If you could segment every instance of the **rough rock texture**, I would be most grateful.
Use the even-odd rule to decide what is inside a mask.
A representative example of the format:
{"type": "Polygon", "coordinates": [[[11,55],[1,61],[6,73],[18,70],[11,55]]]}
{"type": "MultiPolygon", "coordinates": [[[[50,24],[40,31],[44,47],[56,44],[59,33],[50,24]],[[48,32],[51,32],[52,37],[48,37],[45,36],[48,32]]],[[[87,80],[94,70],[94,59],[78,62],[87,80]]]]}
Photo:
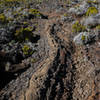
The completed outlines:
{"type": "MultiPolygon", "coordinates": [[[[11,41],[3,44],[1,41],[4,39],[0,38],[0,45],[0,96],[0,100],[100,100],[100,36],[99,38],[100,31],[97,32],[95,27],[90,31],[90,29],[86,29],[86,37],[88,32],[90,35],[93,31],[98,33],[94,35],[91,36],[95,36],[95,40],[90,39],[90,40],[87,44],[77,45],[73,39],[78,35],[79,37],[80,33],[73,33],[72,31],[72,27],[73,21],[77,20],[79,21],[83,20],[84,16],[80,16],[80,17],[73,14],[70,14],[68,9],[81,4],[82,6],[82,0],[73,0],[69,3],[64,3],[63,0],[58,2],[59,1],[53,0],[51,3],[51,0],[49,0],[38,4],[33,2],[29,3],[29,5],[24,5],[28,8],[26,9],[33,8],[33,6],[41,11],[43,15],[47,16],[49,17],[43,18],[37,18],[33,19],[25,17],[27,21],[29,25],[29,26],[33,26],[38,23],[38,28],[32,32],[36,35],[34,36],[39,35],[38,39],[36,38],[37,41],[33,43],[29,41],[20,42],[16,42],[14,37],[12,42],[9,37],[9,41],[11,41]],[[23,56],[22,48],[24,44],[26,45],[30,45],[30,47],[36,50],[36,52],[29,56],[23,56]],[[6,75],[5,78],[1,76],[6,75]]],[[[27,23],[22,24],[25,19],[23,18],[22,18],[20,23],[13,24],[18,28],[18,26],[25,27],[27,23]]],[[[79,38],[80,42],[81,44],[81,38],[79,38]]],[[[28,10],[23,9],[26,11],[28,10]]],[[[3,34],[2,31],[1,34],[3,34]]]]}
{"type": "Polygon", "coordinates": [[[96,36],[96,34],[92,32],[88,33],[90,32],[82,32],[80,33],[74,37],[73,41],[74,43],[79,45],[86,44],[90,43],[90,42],[95,40],[96,36]]]}
{"type": "Polygon", "coordinates": [[[88,17],[84,22],[85,25],[91,27],[95,26],[99,24],[100,24],[100,13],[98,14],[97,15],[88,17]]]}

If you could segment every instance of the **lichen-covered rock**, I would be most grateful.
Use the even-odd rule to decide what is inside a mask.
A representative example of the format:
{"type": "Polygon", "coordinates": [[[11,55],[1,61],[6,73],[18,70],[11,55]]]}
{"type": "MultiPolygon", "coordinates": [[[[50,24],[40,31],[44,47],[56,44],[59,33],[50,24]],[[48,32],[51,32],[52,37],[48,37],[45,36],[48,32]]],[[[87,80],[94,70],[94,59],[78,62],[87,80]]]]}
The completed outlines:
{"type": "Polygon", "coordinates": [[[81,5],[77,6],[74,8],[70,8],[69,11],[70,13],[75,14],[79,16],[81,16],[85,14],[89,6],[89,4],[88,4],[84,1],[81,5]]]}
{"type": "Polygon", "coordinates": [[[86,26],[82,25],[79,21],[77,21],[73,23],[72,28],[72,32],[75,33],[86,31],[86,26]]]}
{"type": "Polygon", "coordinates": [[[80,33],[74,37],[73,42],[74,40],[75,44],[81,45],[86,44],[87,44],[94,41],[95,39],[95,34],[92,33],[92,34],[88,32],[82,32],[80,33]]]}
{"type": "Polygon", "coordinates": [[[6,16],[4,14],[0,14],[0,23],[6,23],[7,21],[6,16]]]}
{"type": "Polygon", "coordinates": [[[87,1],[83,1],[82,4],[78,5],[76,5],[76,6],[69,9],[69,13],[70,13],[80,16],[84,15],[89,16],[95,14],[99,13],[98,12],[98,5],[92,2],[93,3],[89,3],[89,1],[85,2],[87,1]]]}
{"type": "Polygon", "coordinates": [[[86,25],[88,27],[93,27],[100,24],[100,13],[98,14],[94,15],[96,16],[91,16],[83,20],[85,21],[83,21],[84,25],[86,25]]]}
{"type": "Polygon", "coordinates": [[[98,9],[95,7],[89,7],[86,13],[86,16],[96,15],[98,13],[98,9]]]}

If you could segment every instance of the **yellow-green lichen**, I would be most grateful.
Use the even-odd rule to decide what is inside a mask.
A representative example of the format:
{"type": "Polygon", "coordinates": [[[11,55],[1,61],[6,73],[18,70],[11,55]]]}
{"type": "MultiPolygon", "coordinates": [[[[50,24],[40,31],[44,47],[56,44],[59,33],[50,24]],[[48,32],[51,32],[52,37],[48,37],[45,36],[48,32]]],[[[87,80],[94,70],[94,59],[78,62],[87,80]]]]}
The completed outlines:
{"type": "Polygon", "coordinates": [[[66,13],[64,13],[64,17],[67,17],[69,15],[66,13]]]}
{"type": "Polygon", "coordinates": [[[38,60],[37,59],[31,58],[31,62],[34,63],[38,60]]]}
{"type": "Polygon", "coordinates": [[[0,3],[1,6],[3,3],[3,1],[1,0],[0,3]]]}
{"type": "Polygon", "coordinates": [[[7,22],[7,20],[4,14],[0,14],[0,22],[3,23],[7,22]]]}
{"type": "Polygon", "coordinates": [[[98,9],[95,7],[89,7],[86,13],[86,16],[96,15],[98,13],[98,9]]]}
{"type": "Polygon", "coordinates": [[[98,0],[88,0],[87,3],[92,4],[93,3],[94,4],[98,4],[98,0]]]}
{"type": "Polygon", "coordinates": [[[24,21],[23,23],[24,25],[28,25],[28,22],[24,21]]]}
{"type": "Polygon", "coordinates": [[[33,28],[31,26],[29,27],[24,28],[24,31],[27,32],[32,32],[33,28]]]}
{"type": "Polygon", "coordinates": [[[98,30],[100,30],[100,25],[97,25],[96,28],[98,30]]]}
{"type": "Polygon", "coordinates": [[[4,3],[8,4],[6,3],[10,4],[11,2],[11,4],[15,3],[24,2],[26,0],[4,0],[4,3]]]}
{"type": "Polygon", "coordinates": [[[37,3],[42,3],[44,1],[42,0],[37,0],[37,3]]]}
{"type": "Polygon", "coordinates": [[[22,27],[18,29],[17,28],[15,34],[14,34],[16,39],[21,42],[27,40],[31,40],[33,34],[32,33],[33,28],[32,27],[28,27],[24,28],[22,27]]]}
{"type": "Polygon", "coordinates": [[[22,50],[25,56],[26,55],[31,55],[32,53],[31,49],[28,45],[24,45],[24,48],[23,46],[22,50]]]}
{"type": "Polygon", "coordinates": [[[9,17],[7,19],[9,22],[15,20],[13,18],[9,17]]]}
{"type": "Polygon", "coordinates": [[[11,6],[17,6],[15,5],[20,4],[23,3],[24,5],[26,0],[2,0],[2,5],[8,7],[9,6],[13,7],[11,6]]]}
{"type": "Polygon", "coordinates": [[[41,13],[36,9],[29,9],[29,13],[35,17],[40,17],[41,15],[41,13]]]}
{"type": "Polygon", "coordinates": [[[66,2],[66,4],[71,4],[71,2],[72,1],[68,0],[66,2]]]}
{"type": "Polygon", "coordinates": [[[7,6],[12,6],[18,3],[19,0],[4,0],[4,5],[7,6]]]}
{"type": "Polygon", "coordinates": [[[15,18],[21,17],[22,15],[22,13],[18,11],[13,11],[13,14],[15,18]]]}
{"type": "Polygon", "coordinates": [[[72,26],[72,32],[75,32],[73,33],[77,32],[81,32],[86,30],[86,27],[83,25],[78,22],[80,21],[76,21],[72,26]]]}
{"type": "Polygon", "coordinates": [[[86,37],[85,35],[82,35],[81,40],[84,41],[86,37]]]}

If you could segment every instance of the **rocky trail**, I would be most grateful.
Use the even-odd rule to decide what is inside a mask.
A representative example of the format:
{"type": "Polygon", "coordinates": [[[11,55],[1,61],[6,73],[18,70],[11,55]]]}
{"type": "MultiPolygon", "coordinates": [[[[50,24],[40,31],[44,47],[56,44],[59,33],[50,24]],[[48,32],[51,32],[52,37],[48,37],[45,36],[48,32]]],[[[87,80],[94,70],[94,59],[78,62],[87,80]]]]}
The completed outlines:
{"type": "MultiPolygon", "coordinates": [[[[27,21],[23,24],[18,22],[19,26],[14,24],[14,29],[10,30],[17,30],[13,42],[7,42],[9,43],[4,45],[0,44],[0,65],[1,63],[0,70],[1,74],[0,79],[0,100],[100,100],[100,35],[100,31],[97,31],[92,22],[97,22],[96,24],[97,26],[100,20],[99,15],[95,16],[84,17],[84,13],[87,8],[92,5],[87,3],[86,1],[82,2],[81,0],[76,0],[71,2],[67,1],[68,5],[62,1],[56,2],[58,1],[53,0],[53,2],[48,1],[35,5],[35,3],[29,3],[28,9],[34,6],[42,12],[41,14],[39,11],[34,10],[30,11],[29,15],[24,15],[27,21]],[[34,36],[24,37],[28,35],[23,33],[34,33],[34,36]],[[92,28],[85,27],[84,25],[90,25],[92,28]],[[18,31],[19,32],[19,36],[16,35],[18,31]],[[30,54],[31,51],[34,51],[34,53],[30,54]],[[35,12],[36,15],[31,15],[35,12]],[[21,57],[18,62],[17,59],[21,57]],[[35,42],[31,41],[32,38],[35,42]],[[4,78],[1,76],[6,75],[4,78]],[[38,18],[34,19],[34,16],[38,18]],[[29,25],[26,25],[28,21],[29,25]],[[19,41],[20,38],[23,41],[19,41]],[[83,5],[86,6],[87,7],[83,7],[83,5]],[[6,47],[8,48],[6,51],[6,47]]],[[[100,7],[98,7],[97,3],[91,1],[91,2],[87,1],[92,4],[97,6],[100,11],[100,7]]],[[[8,41],[5,37],[3,40],[8,41]]],[[[27,13],[27,9],[24,9],[25,10],[27,13]]]]}
{"type": "Polygon", "coordinates": [[[55,27],[53,24],[51,31],[50,35],[51,33],[51,35],[55,40],[58,45],[58,47],[57,51],[56,56],[52,64],[52,65],[48,71],[47,76],[47,77],[44,82],[43,84],[43,88],[41,89],[40,90],[40,95],[39,99],[44,100],[48,100],[55,99],[60,100],[61,98],[64,99],[72,99],[72,93],[74,86],[74,77],[75,67],[73,63],[73,60],[72,55],[70,51],[71,50],[73,51],[72,43],[66,43],[66,45],[63,43],[66,41],[62,41],[57,35],[56,37],[56,33],[54,31],[54,27],[55,27]],[[66,46],[69,45],[70,45],[70,47],[66,46]],[[70,84],[68,87],[67,84],[70,84]]]}

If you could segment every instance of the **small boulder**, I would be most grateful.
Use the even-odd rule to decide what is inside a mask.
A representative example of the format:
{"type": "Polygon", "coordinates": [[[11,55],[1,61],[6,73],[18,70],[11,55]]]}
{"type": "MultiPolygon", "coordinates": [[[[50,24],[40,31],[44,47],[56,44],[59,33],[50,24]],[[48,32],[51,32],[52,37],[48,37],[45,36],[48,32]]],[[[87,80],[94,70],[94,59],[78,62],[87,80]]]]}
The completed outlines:
{"type": "Polygon", "coordinates": [[[91,16],[86,19],[83,21],[84,25],[86,25],[88,27],[93,27],[100,24],[100,13],[96,14],[95,16],[91,16]]]}
{"type": "Polygon", "coordinates": [[[75,14],[76,15],[81,16],[85,14],[89,6],[89,4],[84,1],[82,4],[73,8],[71,8],[69,9],[69,13],[75,14]]]}
{"type": "Polygon", "coordinates": [[[81,33],[75,36],[73,40],[75,44],[82,45],[87,44],[93,41],[94,39],[95,41],[95,34],[92,34],[88,32],[81,32],[81,33]]]}

